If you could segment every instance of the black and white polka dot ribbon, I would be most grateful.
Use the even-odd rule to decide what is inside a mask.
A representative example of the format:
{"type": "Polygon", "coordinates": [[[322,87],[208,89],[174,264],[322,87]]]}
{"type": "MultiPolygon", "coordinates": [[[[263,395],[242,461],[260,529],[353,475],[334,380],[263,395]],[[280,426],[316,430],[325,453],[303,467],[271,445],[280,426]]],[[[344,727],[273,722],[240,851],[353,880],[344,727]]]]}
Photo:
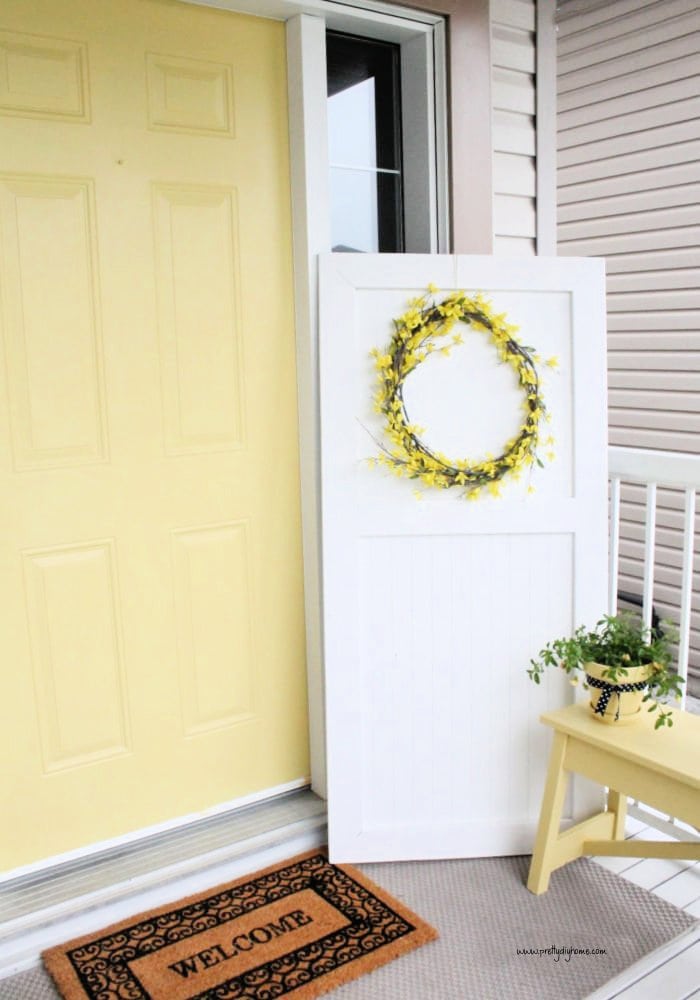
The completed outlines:
{"type": "Polygon", "coordinates": [[[605,715],[608,704],[613,694],[617,694],[618,698],[618,702],[615,720],[619,720],[620,710],[620,694],[626,692],[636,692],[644,690],[649,682],[645,681],[634,683],[613,684],[608,681],[596,678],[586,674],[586,683],[591,687],[602,690],[593,714],[605,715]]]}

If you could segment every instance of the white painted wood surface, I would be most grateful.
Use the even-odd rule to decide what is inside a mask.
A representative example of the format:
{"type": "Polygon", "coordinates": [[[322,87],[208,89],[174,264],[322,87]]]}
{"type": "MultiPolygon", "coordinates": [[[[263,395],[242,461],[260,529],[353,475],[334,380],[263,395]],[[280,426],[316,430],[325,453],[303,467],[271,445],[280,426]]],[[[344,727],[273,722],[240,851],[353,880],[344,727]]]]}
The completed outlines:
{"type": "MultiPolygon", "coordinates": [[[[691,693],[698,694],[698,656],[700,648],[700,615],[698,609],[697,571],[700,566],[700,558],[697,552],[697,514],[692,519],[694,529],[694,551],[688,560],[686,543],[689,518],[686,510],[687,498],[686,491],[681,489],[668,489],[659,484],[657,499],[654,586],[653,590],[655,608],[661,619],[671,619],[684,630],[688,615],[690,627],[688,641],[689,665],[689,688],[691,693]],[[689,594],[685,588],[690,574],[695,583],[693,591],[689,594]]],[[[621,590],[641,594],[644,571],[645,507],[646,491],[640,484],[625,481],[623,476],[621,492],[620,525],[619,585],[621,590]]],[[[619,449],[611,449],[612,455],[619,449]]]]}
{"type": "Polygon", "coordinates": [[[407,160],[406,191],[421,208],[407,220],[413,250],[445,250],[450,217],[447,203],[446,70],[444,27],[442,19],[417,10],[401,18],[381,9],[382,4],[364,3],[365,10],[313,0],[310,4],[296,5],[285,0],[255,0],[261,15],[286,17],[291,179],[295,268],[295,298],[300,458],[303,535],[308,696],[312,786],[315,792],[325,797],[325,729],[321,642],[320,473],[318,463],[318,328],[316,255],[331,248],[325,35],[327,28],[394,41],[401,46],[407,160]]]}
{"type": "MultiPolygon", "coordinates": [[[[605,404],[602,269],[600,262],[544,259],[505,262],[491,258],[323,254],[320,263],[322,465],[325,650],[330,852],[336,861],[512,854],[530,850],[540,803],[549,740],[536,721],[541,711],[572,699],[572,690],[561,676],[552,676],[541,690],[530,683],[524,670],[543,643],[582,622],[594,622],[606,608],[605,404]],[[411,483],[367,466],[365,459],[375,454],[382,423],[372,409],[375,378],[369,349],[388,344],[392,319],[432,281],[443,289],[484,290],[543,356],[559,355],[562,372],[546,380],[545,393],[557,439],[558,460],[532,477],[538,493],[526,496],[527,482],[505,487],[503,498],[468,502],[449,491],[426,491],[416,500],[411,483]]],[[[499,383],[505,372],[473,330],[463,349],[469,371],[462,371],[458,355],[412,376],[406,389],[413,419],[442,430],[438,448],[452,454],[479,453],[502,444],[504,412],[518,423],[519,388],[499,383]],[[464,375],[460,385],[450,384],[451,369],[464,375]],[[463,412],[473,417],[459,425],[463,412]]],[[[591,805],[582,791],[568,807],[572,818],[591,805]]]]}
{"type": "MultiPolygon", "coordinates": [[[[657,609],[668,606],[669,592],[677,597],[673,606],[673,619],[679,627],[679,645],[676,663],[679,674],[688,679],[690,654],[693,645],[697,646],[698,638],[693,619],[693,578],[695,563],[696,492],[700,485],[700,456],[612,446],[609,451],[611,487],[610,524],[610,593],[612,614],[617,606],[617,593],[620,576],[620,537],[623,530],[629,540],[635,526],[622,520],[623,507],[621,500],[623,484],[634,484],[639,493],[639,508],[644,495],[643,566],[641,575],[645,622],[650,625],[653,602],[657,609]],[[657,515],[665,513],[657,502],[658,489],[673,487],[676,491],[676,524],[671,535],[665,526],[657,530],[657,515]],[[667,586],[668,574],[655,573],[655,564],[661,560],[669,561],[669,552],[674,557],[671,562],[673,590],[667,586]],[[666,588],[657,600],[657,576],[666,588]],[[681,583],[677,594],[675,585],[678,579],[681,583]]],[[[641,529],[642,515],[640,511],[639,531],[635,532],[635,544],[641,546],[641,529]]]]}
{"type": "Polygon", "coordinates": [[[289,19],[286,27],[294,261],[300,477],[303,544],[306,645],[310,755],[312,786],[318,795],[325,796],[325,730],[320,603],[321,583],[319,468],[317,442],[318,438],[317,327],[317,273],[314,264],[316,254],[330,249],[330,223],[328,145],[326,108],[325,23],[320,17],[300,15],[289,19]],[[308,127],[308,121],[314,121],[314,129],[308,127]]]}

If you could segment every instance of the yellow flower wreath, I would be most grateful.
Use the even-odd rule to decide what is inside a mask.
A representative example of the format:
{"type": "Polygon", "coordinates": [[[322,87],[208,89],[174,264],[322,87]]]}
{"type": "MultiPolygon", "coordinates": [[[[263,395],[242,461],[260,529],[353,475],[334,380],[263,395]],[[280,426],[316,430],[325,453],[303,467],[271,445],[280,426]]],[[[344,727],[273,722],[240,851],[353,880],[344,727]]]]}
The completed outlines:
{"type": "MultiPolygon", "coordinates": [[[[432,297],[438,290],[430,284],[427,293],[409,303],[409,310],[393,321],[394,333],[386,351],[372,349],[379,386],[375,399],[375,410],[385,416],[385,433],[391,443],[370,464],[378,462],[388,467],[397,475],[419,480],[426,485],[441,488],[462,487],[464,496],[474,500],[485,487],[494,495],[500,495],[499,482],[507,476],[518,480],[523,469],[536,464],[543,465],[537,454],[537,445],[544,443],[551,447],[546,457],[553,459],[551,434],[542,442],[540,432],[541,419],[549,420],[535,363],[540,360],[531,348],[523,346],[516,337],[518,327],[508,323],[504,314],[495,314],[489,302],[478,293],[471,299],[462,291],[452,293],[438,305],[432,297]],[[523,403],[524,418],[517,434],[503,446],[501,454],[472,462],[468,459],[451,460],[441,453],[432,451],[419,437],[423,430],[410,422],[403,399],[403,386],[408,375],[433,352],[449,355],[451,348],[463,342],[459,331],[446,340],[457,322],[488,334],[501,359],[514,369],[525,396],[523,403]]],[[[557,359],[551,357],[545,364],[556,368],[557,359]]]]}

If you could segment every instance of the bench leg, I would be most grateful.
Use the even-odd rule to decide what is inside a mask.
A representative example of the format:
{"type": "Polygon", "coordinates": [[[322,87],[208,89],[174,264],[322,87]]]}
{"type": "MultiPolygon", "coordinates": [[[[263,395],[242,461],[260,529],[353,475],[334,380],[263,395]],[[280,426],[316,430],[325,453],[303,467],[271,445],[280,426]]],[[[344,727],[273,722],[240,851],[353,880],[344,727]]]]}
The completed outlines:
{"type": "Polygon", "coordinates": [[[625,838],[625,828],[627,812],[627,800],[626,796],[612,789],[608,790],[607,811],[615,813],[615,818],[613,827],[612,838],[617,840],[621,840],[625,838]]]}
{"type": "Polygon", "coordinates": [[[568,737],[560,732],[555,732],[550,757],[539,822],[527,884],[527,888],[534,894],[542,894],[548,889],[550,875],[555,866],[555,847],[559,833],[560,822],[568,776],[563,767],[568,737]]]}

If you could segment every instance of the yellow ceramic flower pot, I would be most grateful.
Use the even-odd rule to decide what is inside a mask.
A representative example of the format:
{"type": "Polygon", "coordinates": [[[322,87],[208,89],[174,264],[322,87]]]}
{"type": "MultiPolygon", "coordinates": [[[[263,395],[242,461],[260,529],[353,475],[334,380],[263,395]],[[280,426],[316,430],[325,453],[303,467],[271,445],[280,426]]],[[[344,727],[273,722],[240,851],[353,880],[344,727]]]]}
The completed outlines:
{"type": "Polygon", "coordinates": [[[647,681],[652,671],[649,664],[627,667],[624,675],[620,672],[614,682],[604,673],[611,668],[605,665],[593,662],[583,664],[591,696],[590,705],[595,718],[607,724],[622,725],[636,721],[640,715],[647,681]]]}

